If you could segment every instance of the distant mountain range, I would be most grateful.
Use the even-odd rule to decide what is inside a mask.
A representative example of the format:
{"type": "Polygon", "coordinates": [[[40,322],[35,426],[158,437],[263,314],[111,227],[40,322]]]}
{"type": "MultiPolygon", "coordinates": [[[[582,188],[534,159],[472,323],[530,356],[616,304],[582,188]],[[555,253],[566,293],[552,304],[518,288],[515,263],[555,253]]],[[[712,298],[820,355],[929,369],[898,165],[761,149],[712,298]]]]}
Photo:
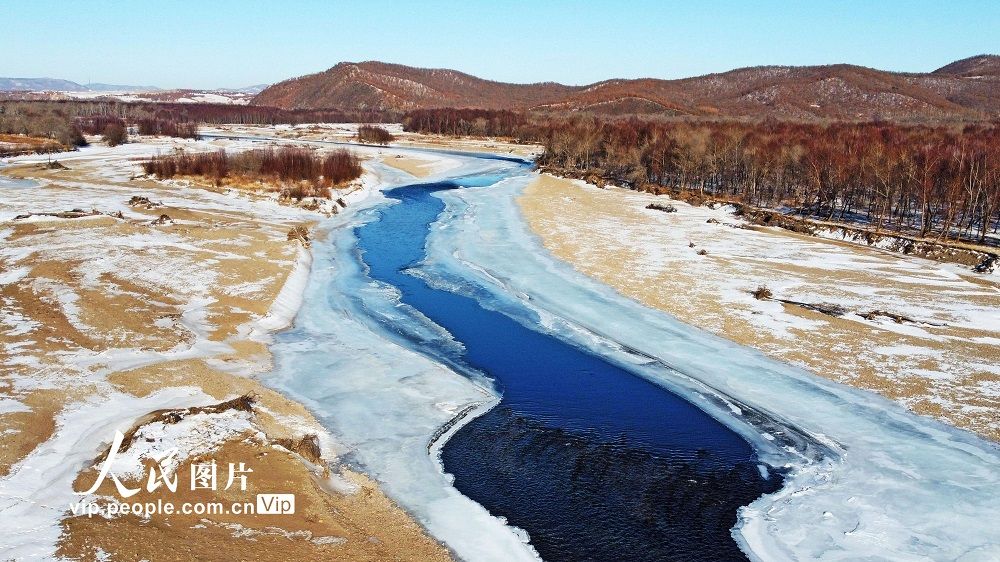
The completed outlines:
{"type": "Polygon", "coordinates": [[[104,92],[151,92],[161,90],[160,88],[153,86],[137,86],[121,85],[98,83],[90,83],[82,85],[85,90],[76,90],[79,91],[104,92]]]}
{"type": "Polygon", "coordinates": [[[49,78],[8,78],[0,77],[0,91],[42,91],[65,92],[103,92],[107,91],[124,92],[135,92],[156,91],[160,88],[149,86],[140,86],[118,85],[98,83],[80,84],[69,80],[49,78]]]}
{"type": "Polygon", "coordinates": [[[214,91],[231,93],[235,93],[258,94],[268,87],[269,87],[269,84],[259,84],[240,88],[220,88],[214,91]]]}
{"type": "MultiPolygon", "coordinates": [[[[0,91],[63,92],[149,92],[172,91],[153,86],[138,86],[95,83],[81,84],[68,80],[49,78],[8,78],[0,77],[0,91]]],[[[213,91],[229,93],[257,94],[267,88],[267,83],[239,88],[222,88],[211,90],[182,90],[186,91],[201,91],[208,92],[213,91]]]]}
{"type": "Polygon", "coordinates": [[[582,111],[606,114],[643,114],[810,119],[855,119],[994,118],[1000,116],[1000,56],[980,55],[951,63],[930,73],[897,73],[844,64],[821,66],[772,66],[744,68],[722,73],[675,80],[647,79],[614,79],[583,86],[569,86],[550,82],[531,84],[511,84],[486,80],[453,70],[417,68],[380,62],[340,63],[326,71],[277,83],[263,90],[250,103],[289,109],[398,110],[443,107],[501,109],[540,111],[582,111]]]}

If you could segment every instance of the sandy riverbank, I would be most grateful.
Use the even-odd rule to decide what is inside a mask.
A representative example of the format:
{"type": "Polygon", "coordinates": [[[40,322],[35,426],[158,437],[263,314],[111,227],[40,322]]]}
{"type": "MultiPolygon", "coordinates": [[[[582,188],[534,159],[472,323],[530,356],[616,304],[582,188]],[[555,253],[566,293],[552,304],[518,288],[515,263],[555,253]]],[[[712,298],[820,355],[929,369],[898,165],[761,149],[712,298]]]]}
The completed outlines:
{"type": "MultiPolygon", "coordinates": [[[[68,169],[51,170],[23,158],[3,170],[5,176],[32,179],[37,185],[5,188],[0,201],[0,299],[3,305],[0,324],[0,501],[7,522],[0,548],[3,557],[51,557],[56,553],[88,560],[109,552],[114,558],[160,560],[211,558],[223,550],[236,559],[257,559],[264,548],[280,549],[284,559],[348,558],[354,560],[447,559],[450,555],[366,478],[337,465],[338,445],[305,408],[258,383],[253,376],[270,368],[269,333],[288,325],[297,307],[311,259],[307,249],[286,235],[293,226],[308,226],[323,216],[270,200],[135,178],[137,158],[176,147],[212,149],[226,143],[144,139],[115,149],[98,146],[57,157],[68,169]],[[138,494],[134,499],[253,501],[253,492],[294,493],[299,503],[295,515],[154,516],[147,521],[130,515],[111,519],[70,516],[69,504],[83,499],[72,492],[87,489],[96,476],[93,467],[117,430],[142,432],[147,438],[127,450],[143,463],[137,450],[178,444],[169,439],[171,424],[158,424],[147,416],[162,410],[176,410],[185,425],[185,441],[179,444],[179,491],[138,494]],[[246,495],[185,491],[188,465],[211,457],[222,467],[243,461],[254,469],[246,495]],[[246,394],[257,397],[252,410],[187,415],[185,408],[215,404],[246,394]],[[37,216],[14,221],[16,215],[74,210],[98,210],[102,215],[71,219],[37,216]],[[296,446],[315,434],[317,451],[296,446]],[[146,197],[153,205],[128,205],[135,195],[146,197]]],[[[108,482],[98,493],[112,495],[108,482]]]]}
{"type": "Polygon", "coordinates": [[[526,219],[550,251],[583,272],[609,284],[627,296],[734,341],[760,349],[772,357],[798,364],[828,378],[877,392],[902,403],[917,413],[933,416],[1000,441],[1000,315],[1000,280],[953,266],[862,247],[801,236],[774,229],[745,230],[731,213],[669,201],[678,210],[674,214],[644,208],[649,202],[666,203],[668,199],[614,188],[606,189],[544,175],[526,188],[518,203],[526,219]],[[801,302],[838,304],[848,311],[840,318],[773,300],[756,300],[750,293],[760,285],[767,285],[777,298],[801,302]],[[897,323],[887,317],[861,318],[875,309],[908,316],[918,322],[897,323]]]}
{"type": "Polygon", "coordinates": [[[403,171],[417,179],[421,179],[447,171],[453,162],[446,159],[429,160],[411,156],[406,156],[399,154],[393,155],[385,154],[379,157],[379,161],[390,167],[403,171]]]}

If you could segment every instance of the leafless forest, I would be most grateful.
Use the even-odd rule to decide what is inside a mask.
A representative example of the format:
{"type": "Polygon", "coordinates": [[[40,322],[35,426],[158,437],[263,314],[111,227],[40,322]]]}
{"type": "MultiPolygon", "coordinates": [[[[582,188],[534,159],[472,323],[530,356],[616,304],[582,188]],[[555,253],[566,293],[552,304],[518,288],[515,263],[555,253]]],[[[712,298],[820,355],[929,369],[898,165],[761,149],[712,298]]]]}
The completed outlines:
{"type": "Polygon", "coordinates": [[[546,148],[538,164],[569,176],[597,178],[628,187],[656,192],[685,191],[767,207],[788,207],[807,217],[867,223],[878,229],[892,229],[940,239],[961,239],[985,243],[1000,227],[1000,131],[997,123],[930,125],[906,125],[884,122],[862,123],[805,123],[764,120],[759,122],[687,120],[600,119],[593,117],[529,117],[506,111],[448,110],[419,110],[403,117],[406,130],[440,134],[504,136],[542,144],[546,148]]]}

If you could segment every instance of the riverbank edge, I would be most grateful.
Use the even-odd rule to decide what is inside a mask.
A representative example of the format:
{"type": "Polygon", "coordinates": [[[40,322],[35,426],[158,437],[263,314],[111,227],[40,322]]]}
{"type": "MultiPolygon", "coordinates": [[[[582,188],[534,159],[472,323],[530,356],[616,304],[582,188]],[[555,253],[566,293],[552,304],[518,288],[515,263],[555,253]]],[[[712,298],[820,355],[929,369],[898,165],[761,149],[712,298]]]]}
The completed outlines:
{"type": "MultiPolygon", "coordinates": [[[[702,195],[690,190],[678,190],[661,187],[654,187],[650,189],[634,189],[638,191],[687,202],[693,205],[732,205],[736,213],[753,226],[781,228],[795,233],[875,248],[936,261],[967,266],[977,273],[992,273],[1000,270],[1000,251],[986,246],[960,241],[945,241],[921,237],[885,230],[873,230],[860,224],[832,221],[826,221],[786,214],[776,209],[754,206],[743,202],[717,198],[709,195],[702,195]]],[[[608,180],[593,173],[541,166],[539,172],[567,180],[580,180],[600,188],[610,185],[608,180]]]]}

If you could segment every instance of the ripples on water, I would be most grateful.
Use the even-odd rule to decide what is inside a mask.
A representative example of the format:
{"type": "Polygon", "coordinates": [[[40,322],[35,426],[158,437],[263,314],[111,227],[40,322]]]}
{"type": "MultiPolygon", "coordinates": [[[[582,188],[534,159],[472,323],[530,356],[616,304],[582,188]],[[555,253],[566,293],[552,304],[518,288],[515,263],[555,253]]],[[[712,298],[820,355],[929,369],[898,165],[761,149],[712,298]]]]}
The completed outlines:
{"type": "Polygon", "coordinates": [[[614,440],[601,439],[599,435],[570,432],[518,415],[503,404],[463,428],[447,444],[441,455],[447,470],[455,475],[455,487],[496,514],[506,516],[511,524],[529,530],[533,545],[546,560],[740,560],[745,559],[730,536],[738,507],[778,488],[780,480],[763,481],[753,461],[719,462],[709,449],[700,449],[692,454],[658,455],[624,437],[614,440]]]}

